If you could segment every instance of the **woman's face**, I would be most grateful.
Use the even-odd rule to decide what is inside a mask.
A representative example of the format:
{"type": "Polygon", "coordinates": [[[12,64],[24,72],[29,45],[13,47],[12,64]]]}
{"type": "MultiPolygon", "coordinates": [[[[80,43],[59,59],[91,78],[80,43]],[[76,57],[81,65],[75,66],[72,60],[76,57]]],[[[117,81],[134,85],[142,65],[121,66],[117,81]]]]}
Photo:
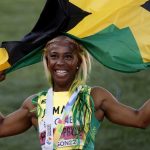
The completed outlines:
{"type": "Polygon", "coordinates": [[[73,47],[67,42],[57,42],[57,45],[56,43],[49,46],[48,45],[47,52],[48,50],[47,57],[47,62],[48,68],[51,74],[54,88],[55,92],[58,89],[68,90],[72,83],[75,77],[76,73],[77,72],[80,65],[80,62],[77,54],[77,50],[73,49],[73,47]]]}

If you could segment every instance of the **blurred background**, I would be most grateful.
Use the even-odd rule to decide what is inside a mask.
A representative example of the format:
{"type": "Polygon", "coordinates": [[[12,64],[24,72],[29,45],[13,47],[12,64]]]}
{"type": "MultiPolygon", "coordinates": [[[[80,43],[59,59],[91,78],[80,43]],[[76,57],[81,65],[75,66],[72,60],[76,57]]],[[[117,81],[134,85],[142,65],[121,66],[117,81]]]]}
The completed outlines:
{"type": "MultiPolygon", "coordinates": [[[[127,74],[114,71],[109,69],[105,67],[93,60],[92,72],[91,73],[88,82],[89,85],[94,86],[101,86],[107,89],[111,92],[116,96],[118,100],[125,104],[129,105],[133,107],[138,108],[150,97],[150,78],[149,76],[150,70],[142,71],[137,73],[127,74]]],[[[0,83],[0,112],[6,115],[14,111],[19,108],[22,103],[27,97],[44,89],[48,89],[48,84],[44,74],[42,63],[38,63],[38,64],[28,67],[19,70],[14,72],[7,75],[7,79],[0,83]]],[[[31,30],[39,16],[40,13],[44,5],[45,1],[43,0],[0,0],[0,42],[5,41],[11,41],[20,39],[31,30]]],[[[105,119],[104,120],[97,135],[95,145],[95,150],[149,150],[150,144],[150,128],[146,129],[137,129],[115,125],[105,119]]],[[[0,138],[0,150],[40,150],[38,134],[34,128],[32,128],[25,133],[16,136],[4,138],[0,138]]]]}

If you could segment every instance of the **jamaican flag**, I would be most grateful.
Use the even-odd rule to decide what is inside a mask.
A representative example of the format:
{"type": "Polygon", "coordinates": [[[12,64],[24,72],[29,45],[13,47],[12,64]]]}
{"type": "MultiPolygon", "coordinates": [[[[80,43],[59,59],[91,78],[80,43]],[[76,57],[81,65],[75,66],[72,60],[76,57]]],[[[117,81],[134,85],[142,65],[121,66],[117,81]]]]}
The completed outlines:
{"type": "Polygon", "coordinates": [[[25,66],[33,64],[42,60],[42,50],[47,41],[51,39],[60,34],[66,34],[77,40],[81,44],[88,50],[91,55],[104,65],[112,69],[124,72],[134,72],[145,69],[150,67],[150,0],[125,0],[127,1],[119,0],[107,0],[109,1],[101,0],[47,0],[42,12],[36,24],[29,34],[24,36],[22,40],[15,42],[3,42],[1,46],[0,53],[0,70],[7,69],[7,73],[25,66]]]}

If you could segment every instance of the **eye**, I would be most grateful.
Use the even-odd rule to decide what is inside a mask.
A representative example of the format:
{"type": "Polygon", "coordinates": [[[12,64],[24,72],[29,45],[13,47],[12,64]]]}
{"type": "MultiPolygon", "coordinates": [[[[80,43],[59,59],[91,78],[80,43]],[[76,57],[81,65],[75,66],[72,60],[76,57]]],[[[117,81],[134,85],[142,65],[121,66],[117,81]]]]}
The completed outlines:
{"type": "Polygon", "coordinates": [[[50,59],[56,59],[57,58],[57,54],[51,54],[49,55],[50,59]]]}
{"type": "Polygon", "coordinates": [[[73,59],[73,55],[69,54],[68,54],[66,55],[65,56],[65,60],[69,60],[73,59]]]}

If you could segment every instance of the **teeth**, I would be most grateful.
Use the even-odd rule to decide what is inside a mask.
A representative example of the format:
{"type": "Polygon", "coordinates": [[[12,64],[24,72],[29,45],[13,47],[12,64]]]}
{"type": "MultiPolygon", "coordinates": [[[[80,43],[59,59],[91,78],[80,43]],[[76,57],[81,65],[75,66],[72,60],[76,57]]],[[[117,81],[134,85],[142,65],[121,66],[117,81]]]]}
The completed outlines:
{"type": "Polygon", "coordinates": [[[63,77],[63,76],[67,75],[67,71],[65,70],[56,70],[57,77],[58,76],[62,77],[61,76],[63,77]]]}
{"type": "Polygon", "coordinates": [[[63,70],[56,70],[57,73],[67,73],[67,71],[63,70]]]}

